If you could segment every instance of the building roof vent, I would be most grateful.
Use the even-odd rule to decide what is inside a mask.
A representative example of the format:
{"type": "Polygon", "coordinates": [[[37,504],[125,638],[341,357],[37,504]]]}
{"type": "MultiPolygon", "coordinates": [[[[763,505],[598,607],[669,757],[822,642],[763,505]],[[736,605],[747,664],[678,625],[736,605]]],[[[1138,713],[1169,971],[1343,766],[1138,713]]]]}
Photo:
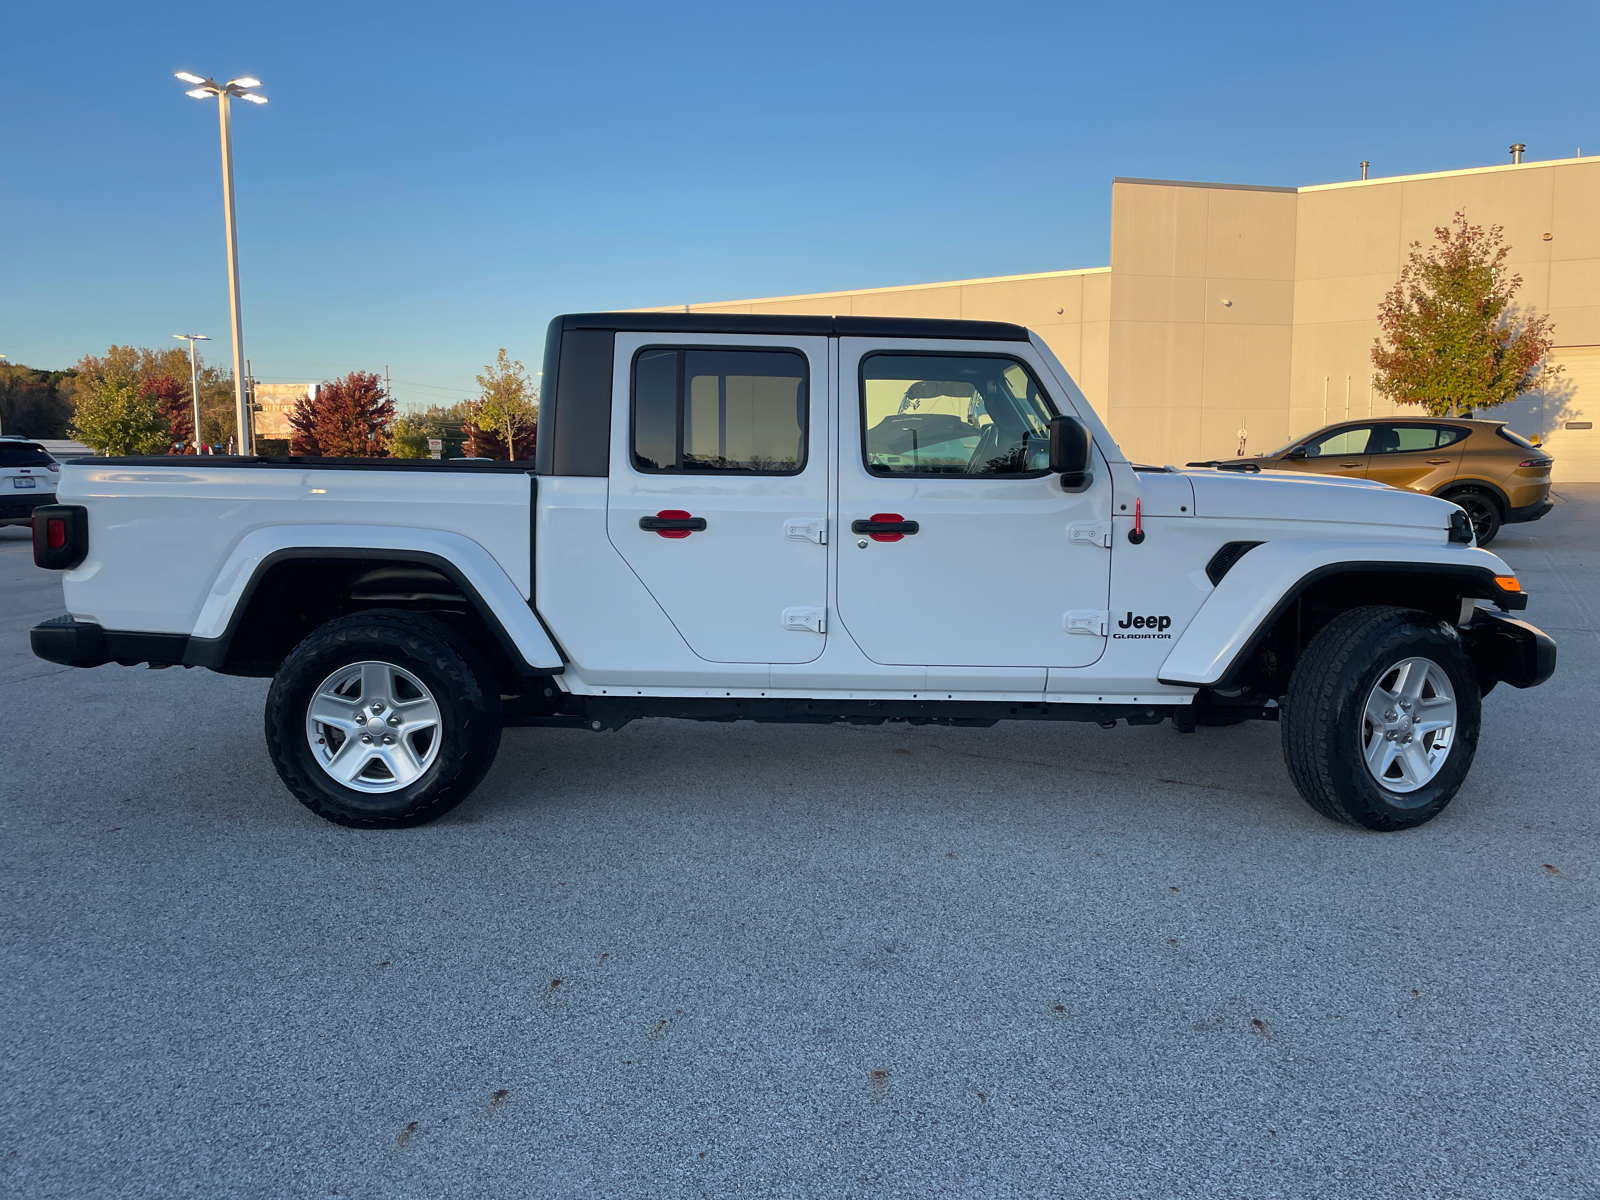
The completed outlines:
{"type": "Polygon", "coordinates": [[[1526,147],[1524,143],[1514,143],[1509,148],[1513,164],[1520,164],[1526,147]]]}

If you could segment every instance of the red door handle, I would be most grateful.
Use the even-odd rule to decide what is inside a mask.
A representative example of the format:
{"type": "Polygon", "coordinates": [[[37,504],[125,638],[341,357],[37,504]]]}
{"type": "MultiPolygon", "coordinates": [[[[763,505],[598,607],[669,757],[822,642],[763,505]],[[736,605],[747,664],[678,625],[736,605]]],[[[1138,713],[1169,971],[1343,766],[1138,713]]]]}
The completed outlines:
{"type": "Polygon", "coordinates": [[[904,519],[900,514],[888,513],[879,513],[866,520],[856,520],[852,522],[851,529],[854,533],[867,535],[876,541],[893,542],[901,540],[904,536],[919,533],[920,526],[917,521],[904,519]]]}
{"type": "Polygon", "coordinates": [[[691,532],[704,531],[707,527],[706,519],[693,517],[688,512],[681,510],[663,510],[653,517],[641,517],[638,523],[641,530],[655,532],[660,536],[666,538],[679,539],[688,537],[691,532]]]}

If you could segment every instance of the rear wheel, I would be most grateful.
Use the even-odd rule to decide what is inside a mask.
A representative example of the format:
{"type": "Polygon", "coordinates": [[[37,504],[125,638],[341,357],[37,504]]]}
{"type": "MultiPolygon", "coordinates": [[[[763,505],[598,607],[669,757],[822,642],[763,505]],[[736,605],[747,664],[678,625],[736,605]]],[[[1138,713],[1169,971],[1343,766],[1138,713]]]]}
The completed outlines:
{"type": "Polygon", "coordinates": [[[1298,790],[1311,806],[1336,821],[1382,831],[1411,828],[1431,820],[1455,797],[1471,765],[1479,736],[1481,709],[1479,685],[1455,629],[1428,613],[1375,605],[1340,614],[1312,640],[1294,671],[1283,706],[1282,739],[1286,765],[1298,790]]]}
{"type": "Polygon", "coordinates": [[[1493,496],[1479,489],[1465,489],[1445,494],[1443,498],[1455,503],[1465,511],[1472,524],[1477,544],[1483,546],[1491,542],[1500,530],[1503,520],[1499,504],[1493,496]]]}
{"type": "Polygon", "coordinates": [[[493,762],[501,735],[500,697],[491,671],[476,652],[443,623],[409,614],[365,613],[333,621],[310,634],[282,665],[270,690],[265,713],[268,748],[282,780],[307,807],[338,824],[369,828],[395,828],[423,823],[449,810],[471,793],[493,762]]]}

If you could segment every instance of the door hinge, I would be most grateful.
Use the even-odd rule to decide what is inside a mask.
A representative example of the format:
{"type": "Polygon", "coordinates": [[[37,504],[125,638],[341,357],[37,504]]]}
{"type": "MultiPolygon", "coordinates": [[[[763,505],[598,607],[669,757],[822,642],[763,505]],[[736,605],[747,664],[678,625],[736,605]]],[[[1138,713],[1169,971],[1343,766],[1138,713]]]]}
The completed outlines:
{"type": "Polygon", "coordinates": [[[1111,521],[1071,524],[1068,529],[1069,544],[1082,544],[1099,546],[1103,548],[1110,548],[1112,532],[1111,521]]]}
{"type": "Polygon", "coordinates": [[[1067,633],[1102,637],[1106,636],[1109,619],[1109,610],[1080,610],[1066,612],[1062,625],[1067,633]]]}
{"type": "Polygon", "coordinates": [[[793,631],[809,631],[821,634],[826,633],[826,612],[825,608],[809,607],[786,608],[783,613],[783,625],[785,629],[793,631]]]}
{"type": "Polygon", "coordinates": [[[827,519],[819,517],[810,519],[794,518],[786,519],[784,523],[785,537],[790,540],[802,541],[810,541],[820,545],[827,545],[827,519]]]}

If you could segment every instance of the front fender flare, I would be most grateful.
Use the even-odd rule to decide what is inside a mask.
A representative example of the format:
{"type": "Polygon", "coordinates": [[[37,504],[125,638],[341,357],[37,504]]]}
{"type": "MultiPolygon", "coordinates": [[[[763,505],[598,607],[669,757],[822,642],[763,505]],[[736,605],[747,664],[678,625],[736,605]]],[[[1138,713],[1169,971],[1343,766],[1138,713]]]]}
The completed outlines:
{"type": "Polygon", "coordinates": [[[223,661],[248,597],[256,583],[273,564],[295,558],[365,557],[426,562],[454,580],[474,605],[525,674],[556,674],[564,669],[563,658],[531,606],[502,567],[482,545],[462,535],[444,531],[356,525],[302,525],[261,528],[241,538],[214,577],[191,634],[191,654],[223,661]]]}
{"type": "Polygon", "coordinates": [[[1173,646],[1157,675],[1160,682],[1180,686],[1206,687],[1219,685],[1247,655],[1256,639],[1310,584],[1339,573],[1374,572],[1438,575],[1460,583],[1462,594],[1498,599],[1505,596],[1493,584],[1494,577],[1514,574],[1502,560],[1486,550],[1447,544],[1345,541],[1299,538],[1265,542],[1244,554],[1219,582],[1173,646]]]}

